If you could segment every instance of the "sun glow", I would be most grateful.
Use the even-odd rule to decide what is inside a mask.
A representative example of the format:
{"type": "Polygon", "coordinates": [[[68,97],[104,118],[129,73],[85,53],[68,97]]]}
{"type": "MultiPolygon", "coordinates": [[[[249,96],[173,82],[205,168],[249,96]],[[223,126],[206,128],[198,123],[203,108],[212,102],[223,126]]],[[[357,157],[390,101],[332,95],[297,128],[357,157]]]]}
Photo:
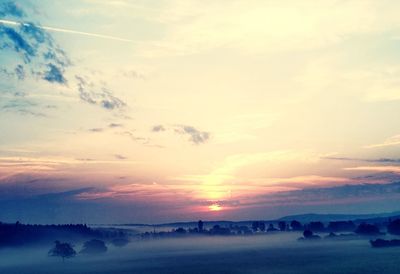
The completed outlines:
{"type": "Polygon", "coordinates": [[[210,207],[208,207],[210,211],[218,211],[222,210],[222,208],[219,204],[215,203],[210,205],[208,206],[210,207]]]}

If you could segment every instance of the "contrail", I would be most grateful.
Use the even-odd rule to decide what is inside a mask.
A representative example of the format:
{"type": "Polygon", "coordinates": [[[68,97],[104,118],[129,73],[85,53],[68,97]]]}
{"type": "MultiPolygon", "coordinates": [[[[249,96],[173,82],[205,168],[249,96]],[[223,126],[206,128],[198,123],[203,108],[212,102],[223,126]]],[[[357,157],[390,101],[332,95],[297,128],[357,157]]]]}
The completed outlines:
{"type": "MultiPolygon", "coordinates": [[[[124,42],[135,43],[135,41],[118,37],[107,35],[92,33],[73,30],[68,29],[58,28],[46,26],[39,26],[35,25],[37,28],[50,31],[66,33],[75,34],[93,37],[112,40],[120,41],[124,42]]],[[[0,19],[0,23],[17,26],[18,25],[30,26],[32,24],[15,21],[7,20],[0,19]]]]}

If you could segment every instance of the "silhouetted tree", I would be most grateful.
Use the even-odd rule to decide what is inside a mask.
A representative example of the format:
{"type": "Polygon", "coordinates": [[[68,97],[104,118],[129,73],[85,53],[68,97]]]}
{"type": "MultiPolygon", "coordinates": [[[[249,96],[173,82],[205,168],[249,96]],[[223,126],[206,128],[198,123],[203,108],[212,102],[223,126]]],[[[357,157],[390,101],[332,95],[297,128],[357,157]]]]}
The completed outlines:
{"type": "Polygon", "coordinates": [[[239,234],[249,235],[253,233],[252,232],[249,228],[248,226],[240,226],[239,229],[239,234]]]}
{"type": "Polygon", "coordinates": [[[107,247],[104,242],[104,241],[96,239],[91,239],[93,240],[86,241],[83,246],[82,251],[81,249],[80,253],[89,254],[99,254],[104,253],[107,251],[107,247]]]}
{"type": "Polygon", "coordinates": [[[356,228],[355,224],[351,221],[334,221],[329,223],[328,228],[327,226],[328,231],[334,232],[345,231],[354,231],[356,228]]]}
{"type": "Polygon", "coordinates": [[[302,239],[305,240],[317,240],[321,238],[320,236],[316,235],[310,230],[305,230],[303,233],[304,238],[302,239]]]}
{"type": "Polygon", "coordinates": [[[259,231],[258,230],[262,231],[266,231],[265,230],[266,227],[264,222],[262,221],[256,221],[252,222],[252,230],[255,232],[259,231]]]}
{"type": "Polygon", "coordinates": [[[210,234],[215,235],[230,235],[231,233],[230,229],[226,227],[222,227],[219,225],[214,225],[212,229],[210,230],[210,234]]]}
{"type": "Polygon", "coordinates": [[[400,235],[400,219],[396,219],[396,220],[390,222],[387,227],[387,231],[391,234],[396,235],[400,235]]]}
{"type": "Polygon", "coordinates": [[[97,229],[95,230],[83,225],[38,225],[22,224],[18,222],[16,223],[4,223],[0,224],[0,246],[18,246],[35,243],[43,243],[47,244],[55,241],[53,239],[68,238],[72,240],[88,237],[103,237],[103,230],[97,229]]]}
{"type": "Polygon", "coordinates": [[[198,223],[198,231],[201,232],[203,231],[204,224],[202,220],[199,220],[198,223]]]}
{"type": "Polygon", "coordinates": [[[252,230],[255,232],[257,232],[259,227],[259,222],[257,221],[253,221],[252,224],[252,230]]]}
{"type": "Polygon", "coordinates": [[[305,230],[303,233],[304,238],[309,238],[313,236],[313,232],[310,230],[305,230]]]}
{"type": "Polygon", "coordinates": [[[269,224],[267,231],[270,232],[276,231],[279,230],[275,228],[273,224],[269,224]]]}
{"type": "Polygon", "coordinates": [[[54,256],[61,257],[64,263],[65,258],[70,258],[75,256],[76,255],[76,251],[74,250],[72,245],[68,243],[62,243],[58,241],[55,241],[55,247],[49,250],[48,255],[50,256],[54,256]]]}
{"type": "Polygon", "coordinates": [[[376,248],[385,247],[391,247],[400,246],[400,240],[396,239],[391,240],[377,239],[375,240],[370,240],[370,242],[371,246],[376,248]]]}
{"type": "Polygon", "coordinates": [[[286,222],[284,221],[280,221],[278,224],[278,226],[281,231],[285,231],[286,229],[286,222]]]}
{"type": "Polygon", "coordinates": [[[177,229],[176,228],[175,232],[181,234],[185,234],[186,232],[187,231],[183,228],[181,227],[177,229]]]}
{"type": "Polygon", "coordinates": [[[307,225],[307,229],[314,231],[321,232],[325,230],[324,224],[322,222],[318,221],[319,222],[311,222],[307,225]]]}
{"type": "Polygon", "coordinates": [[[265,223],[261,221],[260,223],[259,221],[259,230],[264,232],[266,228],[265,223]]]}
{"type": "Polygon", "coordinates": [[[303,230],[303,227],[301,223],[295,220],[293,220],[290,225],[292,229],[293,230],[298,231],[303,230]]]}
{"type": "Polygon", "coordinates": [[[355,233],[362,235],[373,235],[380,234],[379,228],[377,226],[370,224],[363,223],[359,225],[355,231],[355,233]]]}

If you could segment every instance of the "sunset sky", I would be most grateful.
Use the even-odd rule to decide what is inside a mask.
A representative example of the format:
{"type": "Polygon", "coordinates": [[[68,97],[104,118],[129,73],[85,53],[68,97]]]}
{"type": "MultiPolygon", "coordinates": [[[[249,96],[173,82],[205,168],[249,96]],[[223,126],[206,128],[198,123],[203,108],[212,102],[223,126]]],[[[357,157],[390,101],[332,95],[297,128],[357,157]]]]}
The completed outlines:
{"type": "Polygon", "coordinates": [[[233,0],[229,1],[127,0],[16,1],[0,0],[0,221],[122,223],[154,223],[200,219],[213,220],[269,219],[297,213],[370,213],[400,210],[400,141],[400,1],[373,0],[279,1],[233,0]]]}

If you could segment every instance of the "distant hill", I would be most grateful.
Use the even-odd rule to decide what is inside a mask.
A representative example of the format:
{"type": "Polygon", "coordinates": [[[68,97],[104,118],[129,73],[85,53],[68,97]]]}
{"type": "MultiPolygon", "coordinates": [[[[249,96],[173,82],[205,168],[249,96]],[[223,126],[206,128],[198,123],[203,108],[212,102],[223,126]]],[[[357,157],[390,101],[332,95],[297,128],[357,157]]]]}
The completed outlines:
{"type": "Polygon", "coordinates": [[[311,213],[307,214],[293,215],[283,217],[277,220],[280,221],[287,221],[296,220],[301,222],[322,221],[320,222],[340,221],[351,220],[362,221],[368,221],[372,222],[375,219],[380,221],[384,219],[398,217],[400,218],[400,211],[395,212],[386,213],[370,214],[317,214],[311,213]]]}
{"type": "MultiPolygon", "coordinates": [[[[399,218],[400,220],[400,210],[395,212],[384,213],[370,214],[319,214],[313,213],[294,215],[285,216],[281,218],[273,220],[254,220],[232,221],[227,221],[223,220],[219,221],[209,221],[203,220],[205,227],[211,227],[215,225],[228,226],[232,225],[236,225],[240,226],[242,225],[251,226],[253,221],[262,221],[266,223],[276,223],[280,221],[284,221],[289,222],[293,220],[296,220],[302,223],[308,223],[314,221],[320,221],[326,223],[333,221],[344,221],[351,220],[357,223],[366,222],[372,223],[379,222],[385,222],[390,218],[394,219],[399,218]]],[[[186,228],[193,227],[197,227],[197,221],[191,221],[187,222],[178,222],[158,224],[115,224],[115,226],[132,226],[155,227],[153,228],[162,227],[168,227],[175,228],[182,227],[186,228]]]]}

